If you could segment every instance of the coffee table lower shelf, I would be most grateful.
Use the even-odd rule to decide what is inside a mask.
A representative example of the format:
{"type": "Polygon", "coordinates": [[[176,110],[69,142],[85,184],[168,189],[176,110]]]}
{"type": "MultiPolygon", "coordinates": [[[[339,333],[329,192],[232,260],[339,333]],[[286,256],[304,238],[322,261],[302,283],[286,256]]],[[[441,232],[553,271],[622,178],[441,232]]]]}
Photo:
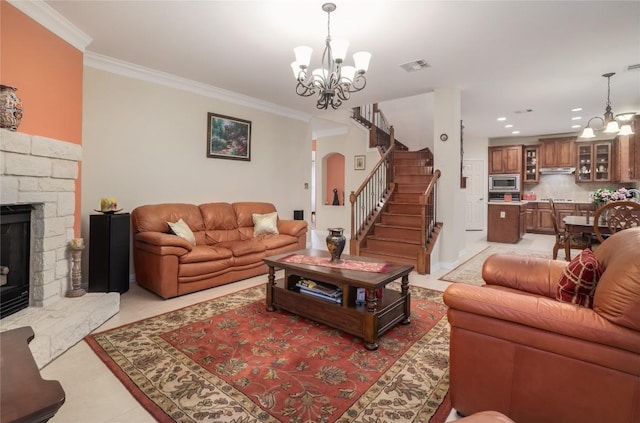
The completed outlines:
{"type": "MultiPolygon", "coordinates": [[[[368,311],[366,304],[334,304],[312,296],[299,293],[295,289],[287,290],[283,279],[278,279],[270,288],[269,284],[266,289],[271,289],[270,304],[267,304],[267,310],[272,311],[282,309],[306,318],[363,338],[366,349],[373,350],[378,349],[378,337],[398,324],[409,324],[409,293],[403,295],[398,291],[386,288],[382,288],[382,298],[377,302],[376,309],[372,312],[368,311]]],[[[344,299],[345,303],[349,301],[348,297],[344,299]]]]}

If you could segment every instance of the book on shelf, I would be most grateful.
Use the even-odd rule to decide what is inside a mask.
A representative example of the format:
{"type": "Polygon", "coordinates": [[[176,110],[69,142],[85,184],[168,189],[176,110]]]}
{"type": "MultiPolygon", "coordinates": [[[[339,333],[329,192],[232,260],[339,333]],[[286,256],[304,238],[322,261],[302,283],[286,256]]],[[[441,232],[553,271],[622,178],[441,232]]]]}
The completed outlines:
{"type": "Polygon", "coordinates": [[[313,281],[305,279],[301,279],[295,284],[298,288],[317,293],[322,294],[326,296],[333,297],[341,296],[343,291],[339,288],[334,286],[323,284],[313,281]]]}
{"type": "Polygon", "coordinates": [[[331,302],[341,304],[342,302],[342,296],[341,294],[337,296],[330,296],[317,292],[309,290],[306,289],[301,287],[300,289],[300,293],[304,295],[308,295],[325,300],[331,302]]]}

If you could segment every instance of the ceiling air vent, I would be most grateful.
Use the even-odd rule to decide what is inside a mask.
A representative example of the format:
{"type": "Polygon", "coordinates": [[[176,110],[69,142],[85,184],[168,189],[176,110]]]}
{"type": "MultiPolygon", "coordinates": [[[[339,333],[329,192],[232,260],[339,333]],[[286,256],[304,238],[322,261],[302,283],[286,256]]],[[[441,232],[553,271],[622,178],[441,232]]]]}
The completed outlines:
{"type": "Polygon", "coordinates": [[[429,68],[431,66],[425,61],[427,60],[420,59],[422,60],[417,60],[405,63],[400,65],[401,68],[408,72],[412,72],[417,71],[423,69],[429,68]]]}

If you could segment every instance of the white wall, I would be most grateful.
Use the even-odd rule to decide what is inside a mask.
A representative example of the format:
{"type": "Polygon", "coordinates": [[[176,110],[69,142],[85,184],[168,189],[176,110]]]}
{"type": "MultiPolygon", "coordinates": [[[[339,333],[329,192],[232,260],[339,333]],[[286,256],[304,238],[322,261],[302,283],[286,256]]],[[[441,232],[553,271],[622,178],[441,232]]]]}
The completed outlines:
{"type": "Polygon", "coordinates": [[[390,125],[393,125],[395,138],[407,146],[412,151],[418,150],[428,147],[432,152],[434,148],[433,97],[434,93],[427,93],[423,94],[379,103],[380,108],[390,125]]]}
{"type": "Polygon", "coordinates": [[[172,202],[192,203],[250,201],[263,201],[275,203],[281,218],[292,219],[294,209],[305,209],[305,218],[310,219],[310,190],[303,188],[311,179],[311,128],[309,123],[148,82],[122,76],[85,66],[84,71],[82,189],[82,235],[89,238],[89,217],[99,206],[101,197],[117,197],[119,207],[129,212],[139,205],[172,202]],[[207,112],[216,113],[252,121],[251,148],[251,161],[246,161],[206,158],[207,112]]]}
{"type": "MultiPolygon", "coordinates": [[[[358,189],[363,180],[378,162],[380,158],[379,150],[368,148],[368,131],[361,127],[349,117],[349,110],[327,114],[326,119],[332,121],[342,128],[342,134],[323,136],[320,132],[316,139],[316,168],[318,183],[318,188],[316,194],[316,227],[321,237],[328,233],[327,228],[334,227],[345,227],[345,236],[350,237],[350,207],[349,194],[358,189]],[[333,152],[342,153],[345,157],[345,206],[324,205],[322,182],[324,171],[322,158],[333,152]],[[366,170],[354,170],[354,159],[355,155],[366,155],[366,170]]],[[[347,247],[344,253],[349,253],[347,247]]]]}

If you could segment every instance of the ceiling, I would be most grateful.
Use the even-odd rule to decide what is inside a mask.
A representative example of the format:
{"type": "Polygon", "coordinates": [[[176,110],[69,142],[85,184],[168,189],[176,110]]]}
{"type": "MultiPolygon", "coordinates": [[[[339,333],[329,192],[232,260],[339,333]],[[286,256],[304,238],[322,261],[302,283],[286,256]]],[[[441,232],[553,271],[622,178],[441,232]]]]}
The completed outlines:
{"type": "MultiPolygon", "coordinates": [[[[351,42],[350,52],[366,50],[372,53],[366,88],[352,96],[343,108],[429,93],[440,87],[460,87],[465,136],[487,138],[513,136],[510,131],[519,130],[519,137],[580,131],[570,128],[572,124],[585,125],[590,117],[603,115],[607,96],[607,80],[600,75],[609,72],[617,73],[611,79],[611,103],[614,114],[631,111],[640,112],[640,69],[628,70],[629,66],[640,64],[640,1],[371,1],[335,0],[338,9],[331,15],[331,36],[347,38],[351,42]],[[408,74],[399,65],[417,59],[425,59],[431,67],[408,74]],[[575,107],[583,107],[581,113],[570,112],[575,107]],[[581,116],[583,120],[571,121],[572,116],[581,116]],[[496,121],[501,116],[508,118],[504,123],[496,121]]],[[[301,44],[314,47],[311,68],[319,64],[327,29],[327,18],[321,7],[323,1],[70,1],[46,0],[47,4],[92,38],[88,51],[241,94],[319,117],[328,112],[315,109],[315,100],[297,96],[290,64],[294,59],[293,48],[301,44]]]]}

